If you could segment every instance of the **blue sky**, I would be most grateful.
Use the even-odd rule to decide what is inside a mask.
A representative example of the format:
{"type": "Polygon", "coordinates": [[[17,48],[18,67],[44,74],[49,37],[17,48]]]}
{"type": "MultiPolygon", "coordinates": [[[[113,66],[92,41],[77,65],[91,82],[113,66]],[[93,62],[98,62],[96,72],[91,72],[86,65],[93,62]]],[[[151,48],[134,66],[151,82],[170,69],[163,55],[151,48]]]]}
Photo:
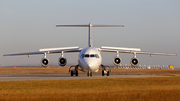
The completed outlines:
{"type": "MultiPolygon", "coordinates": [[[[180,55],[180,19],[180,0],[138,0],[134,1],[128,0],[89,0],[91,1],[83,0],[38,0],[34,1],[30,0],[1,0],[0,4],[0,61],[1,65],[15,65],[38,64],[40,65],[40,61],[43,55],[34,55],[27,59],[27,56],[3,57],[2,54],[13,53],[37,51],[41,48],[45,48],[62,47],[72,46],[87,47],[88,43],[87,36],[88,38],[88,28],[56,28],[55,25],[60,24],[86,24],[90,23],[95,24],[122,24],[126,26],[123,28],[93,28],[92,31],[93,46],[96,47],[107,46],[122,47],[141,48],[142,51],[160,52],[169,53],[175,53],[179,55],[175,57],[171,56],[157,56],[149,57],[149,55],[137,55],[140,61],[140,64],[157,65],[166,65],[173,64],[176,68],[180,68],[180,64],[179,62],[180,58],[179,53],[180,55]]],[[[103,64],[112,64],[112,60],[117,54],[111,53],[102,53],[103,60],[103,64]]],[[[64,55],[68,60],[68,64],[77,64],[78,53],[69,53],[64,55]]],[[[123,64],[130,64],[130,59],[134,56],[131,54],[120,54],[123,64]]],[[[51,64],[58,64],[57,60],[60,54],[52,54],[47,56],[50,60],[51,64]]]]}

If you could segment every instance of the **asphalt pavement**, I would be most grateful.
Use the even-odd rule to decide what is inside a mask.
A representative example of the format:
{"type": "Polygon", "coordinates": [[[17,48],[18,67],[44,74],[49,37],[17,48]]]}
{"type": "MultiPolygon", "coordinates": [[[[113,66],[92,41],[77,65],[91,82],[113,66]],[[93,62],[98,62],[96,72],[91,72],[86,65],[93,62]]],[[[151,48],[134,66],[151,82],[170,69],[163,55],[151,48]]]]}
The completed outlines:
{"type": "Polygon", "coordinates": [[[79,74],[79,76],[70,76],[70,74],[11,74],[13,75],[9,74],[0,74],[0,81],[19,81],[34,80],[66,80],[81,79],[93,79],[106,78],[104,79],[113,78],[134,78],[149,77],[162,77],[166,75],[115,75],[113,74],[109,76],[103,76],[99,74],[93,74],[92,77],[87,77],[86,74],[79,74]]]}

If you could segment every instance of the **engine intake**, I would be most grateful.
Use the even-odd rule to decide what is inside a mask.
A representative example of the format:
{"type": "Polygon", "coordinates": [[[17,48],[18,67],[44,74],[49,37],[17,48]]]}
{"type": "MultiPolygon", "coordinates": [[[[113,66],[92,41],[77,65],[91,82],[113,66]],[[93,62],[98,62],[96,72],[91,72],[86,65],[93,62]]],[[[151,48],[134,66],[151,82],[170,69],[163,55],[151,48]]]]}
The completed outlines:
{"type": "Polygon", "coordinates": [[[44,68],[45,67],[49,66],[50,62],[49,59],[45,58],[42,58],[41,60],[41,64],[44,68]]]}
{"type": "Polygon", "coordinates": [[[138,66],[139,62],[140,61],[136,58],[132,58],[130,62],[131,66],[136,67],[138,66]]]}
{"type": "Polygon", "coordinates": [[[121,63],[121,58],[120,57],[116,57],[113,59],[113,63],[115,66],[119,66],[121,63]]]}
{"type": "Polygon", "coordinates": [[[66,58],[62,57],[61,56],[58,60],[58,64],[61,66],[65,66],[67,62],[66,58]]]}

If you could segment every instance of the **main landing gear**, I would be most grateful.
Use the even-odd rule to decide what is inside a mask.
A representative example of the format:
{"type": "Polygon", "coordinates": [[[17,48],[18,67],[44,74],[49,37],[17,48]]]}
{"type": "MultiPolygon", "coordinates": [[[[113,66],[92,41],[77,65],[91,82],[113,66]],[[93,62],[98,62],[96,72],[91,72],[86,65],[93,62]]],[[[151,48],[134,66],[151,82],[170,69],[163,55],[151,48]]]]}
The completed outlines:
{"type": "Polygon", "coordinates": [[[75,73],[75,76],[78,76],[78,66],[80,65],[77,65],[73,66],[75,65],[71,66],[69,69],[69,72],[71,72],[71,76],[73,76],[75,73]],[[75,70],[71,70],[72,67],[75,67],[75,70]]]}
{"type": "Polygon", "coordinates": [[[109,71],[108,70],[106,71],[107,70],[102,70],[102,76],[106,75],[109,76],[109,71]]]}
{"type": "Polygon", "coordinates": [[[102,76],[106,75],[109,76],[109,72],[111,72],[111,68],[112,67],[108,66],[101,65],[102,69],[102,76]],[[110,70],[110,71],[105,69],[107,66],[110,70]]]}

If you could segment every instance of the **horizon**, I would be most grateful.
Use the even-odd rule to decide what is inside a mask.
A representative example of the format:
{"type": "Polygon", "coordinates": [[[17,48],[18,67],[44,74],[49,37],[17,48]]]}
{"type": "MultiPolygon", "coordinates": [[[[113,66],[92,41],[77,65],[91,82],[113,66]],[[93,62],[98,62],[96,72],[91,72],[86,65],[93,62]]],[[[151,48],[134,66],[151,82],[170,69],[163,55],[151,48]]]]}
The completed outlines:
{"type": "MultiPolygon", "coordinates": [[[[88,47],[88,28],[56,28],[55,26],[58,24],[104,24],[117,25],[115,24],[126,25],[122,28],[92,28],[92,45],[96,47],[106,46],[117,47],[139,48],[143,51],[157,52],[170,53],[174,53],[178,56],[166,56],[154,55],[151,57],[148,55],[137,55],[140,64],[159,65],[174,65],[175,68],[180,68],[180,64],[179,62],[180,58],[179,53],[180,55],[180,39],[179,41],[180,33],[179,29],[180,25],[180,5],[179,7],[180,1],[174,1],[162,0],[158,1],[154,0],[142,1],[143,0],[131,1],[102,1],[104,2],[94,0],[90,1],[76,1],[70,0],[70,2],[66,1],[44,1],[40,0],[36,1],[22,1],[18,0],[16,1],[2,1],[0,5],[1,18],[0,21],[0,31],[1,35],[0,44],[0,62],[1,66],[11,65],[26,64],[40,64],[40,60],[42,59],[43,55],[31,55],[31,57],[25,56],[21,56],[3,57],[3,54],[19,53],[28,52],[33,52],[43,48],[72,47],[70,46],[88,47]]],[[[101,53],[103,59],[102,64],[113,64],[112,61],[116,54],[114,53],[101,53]]],[[[67,59],[68,64],[77,64],[78,53],[64,53],[64,55],[67,59]]],[[[122,64],[129,64],[133,54],[119,53],[122,60],[122,64]]],[[[60,56],[60,54],[48,54],[47,57],[49,59],[51,64],[58,64],[58,59],[60,56]]]]}

